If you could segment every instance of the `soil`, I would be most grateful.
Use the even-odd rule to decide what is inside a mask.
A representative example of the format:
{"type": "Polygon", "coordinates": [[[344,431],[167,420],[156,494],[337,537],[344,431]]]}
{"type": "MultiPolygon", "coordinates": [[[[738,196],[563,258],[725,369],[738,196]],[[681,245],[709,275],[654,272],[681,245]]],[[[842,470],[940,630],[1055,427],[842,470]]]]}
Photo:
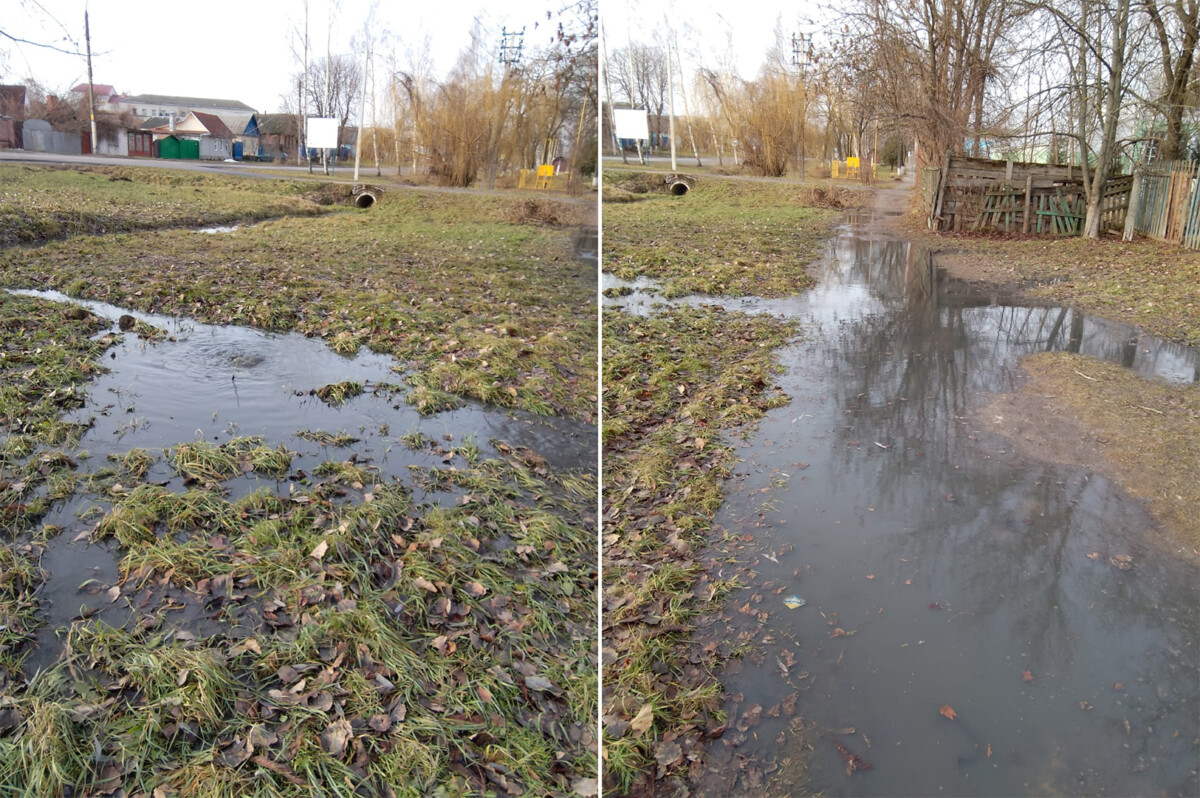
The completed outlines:
{"type": "Polygon", "coordinates": [[[1026,383],[1018,394],[1000,394],[977,415],[986,429],[1001,435],[1017,444],[1022,454],[1037,460],[1065,465],[1096,464],[1102,463],[1106,456],[1105,448],[1098,440],[1095,431],[1056,402],[1057,396],[1047,390],[1049,386],[1026,383]]]}

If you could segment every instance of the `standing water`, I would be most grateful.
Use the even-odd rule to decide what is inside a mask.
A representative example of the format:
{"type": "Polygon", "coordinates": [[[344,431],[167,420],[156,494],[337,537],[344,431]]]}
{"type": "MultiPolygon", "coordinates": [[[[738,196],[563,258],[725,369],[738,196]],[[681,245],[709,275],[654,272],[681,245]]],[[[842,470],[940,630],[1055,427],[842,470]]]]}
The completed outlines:
{"type": "MultiPolygon", "coordinates": [[[[596,459],[595,427],[569,419],[541,417],[466,400],[457,408],[425,417],[404,401],[403,375],[391,357],[362,350],[352,356],[337,355],[320,340],[295,333],[274,334],[244,327],[214,325],[126,310],[103,303],[73,300],[54,291],[12,291],[20,295],[78,304],[115,323],[126,314],[169,334],[167,339],[148,343],[129,333],[101,359],[108,371],[85,385],[85,405],[65,419],[89,425],[80,442],[79,474],[93,473],[113,464],[108,459],[141,448],[158,459],[144,478],[180,492],[186,487],[162,454],[178,444],[198,442],[221,444],[237,438],[257,437],[270,447],[283,446],[293,455],[288,473],[276,479],[251,472],[224,482],[222,488],[233,500],[261,487],[285,494],[318,481],[322,463],[348,461],[370,470],[378,484],[409,479],[411,468],[451,468],[464,464],[454,447],[477,447],[484,458],[491,456],[490,441],[530,450],[558,472],[591,473],[596,459]],[[325,385],[349,382],[361,383],[364,392],[338,403],[325,403],[315,393],[325,385]]],[[[94,587],[117,584],[119,551],[113,542],[88,543],[88,532],[95,524],[95,508],[107,509],[109,501],[82,490],[52,508],[42,522],[63,531],[47,542],[40,564],[48,576],[38,598],[46,623],[24,664],[28,673],[53,665],[60,652],[59,630],[82,616],[120,626],[130,614],[127,606],[107,600],[94,587]]],[[[431,503],[454,498],[412,491],[431,503]]],[[[198,617],[175,619],[197,623],[203,632],[203,622],[198,617]]]]}
{"type": "MultiPolygon", "coordinates": [[[[758,794],[755,778],[738,777],[748,762],[769,763],[770,776],[789,783],[807,762],[807,790],[827,796],[1197,795],[1200,730],[1197,635],[1200,630],[1200,587],[1194,570],[1150,538],[1156,526],[1140,503],[1090,469],[1034,461],[988,430],[980,411],[994,394],[1020,388],[1019,357],[1039,351],[1073,351],[1123,363],[1145,375],[1191,383],[1200,378],[1197,352],[1064,308],[1018,307],[940,277],[926,253],[888,234],[868,215],[849,218],[818,270],[816,289],[786,300],[720,300],[726,309],[784,314],[805,324],[801,342],[783,351],[780,384],[794,401],[770,414],[738,454],[743,459],[715,523],[759,548],[716,638],[750,640],[757,652],[724,674],[729,728],[714,746],[706,795],[758,794]]],[[[614,303],[645,312],[644,283],[614,303]]]]}

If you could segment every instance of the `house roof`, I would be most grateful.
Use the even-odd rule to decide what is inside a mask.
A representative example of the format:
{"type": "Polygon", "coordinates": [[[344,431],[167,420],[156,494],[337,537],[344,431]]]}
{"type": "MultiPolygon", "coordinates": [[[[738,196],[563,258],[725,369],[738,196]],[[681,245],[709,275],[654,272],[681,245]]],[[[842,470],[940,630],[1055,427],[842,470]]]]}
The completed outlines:
{"type": "Polygon", "coordinates": [[[262,114],[257,116],[259,132],[264,135],[295,135],[297,127],[297,118],[295,114],[262,114]]]}
{"type": "Polygon", "coordinates": [[[192,114],[209,132],[214,138],[232,139],[234,135],[221,119],[217,115],[201,112],[192,111],[192,114]]]}
{"type": "Polygon", "coordinates": [[[256,110],[240,101],[223,99],[187,97],[181,96],[149,94],[141,94],[123,98],[127,102],[151,105],[158,104],[176,105],[189,107],[212,108],[219,108],[252,113],[256,110]]]}
{"type": "MultiPolygon", "coordinates": [[[[112,85],[104,84],[93,84],[94,94],[98,96],[110,96],[116,93],[115,89],[112,85]]],[[[72,88],[70,91],[75,93],[86,94],[88,85],[81,83],[72,88]]]]}
{"type": "Polygon", "coordinates": [[[159,117],[152,117],[146,120],[139,125],[139,129],[149,131],[157,128],[169,126],[171,120],[167,117],[159,117]]]}
{"type": "Polygon", "coordinates": [[[234,136],[244,135],[252,119],[255,119],[255,114],[230,114],[222,113],[216,115],[227,127],[234,136]]]}

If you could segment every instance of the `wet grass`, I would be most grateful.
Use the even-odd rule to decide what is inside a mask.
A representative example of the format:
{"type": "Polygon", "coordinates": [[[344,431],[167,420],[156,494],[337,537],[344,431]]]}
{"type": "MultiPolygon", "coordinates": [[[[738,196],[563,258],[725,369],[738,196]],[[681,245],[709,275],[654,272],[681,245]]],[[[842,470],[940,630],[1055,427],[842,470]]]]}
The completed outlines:
{"type": "MultiPolygon", "coordinates": [[[[734,585],[714,583],[706,577],[716,557],[711,521],[723,499],[723,485],[736,458],[725,440],[788,399],[773,384],[776,366],[771,352],[795,336],[795,327],[779,320],[708,309],[677,308],[644,320],[618,311],[605,312],[603,556],[606,586],[604,596],[604,685],[606,788],[618,794],[653,784],[659,743],[682,743],[685,752],[700,748],[708,726],[720,723],[721,693],[715,674],[721,664],[711,651],[695,657],[693,633],[700,619],[734,585]]],[[[686,758],[659,768],[659,776],[686,765],[686,758]]]]}
{"type": "Polygon", "coordinates": [[[47,511],[51,503],[71,493],[70,474],[77,464],[67,450],[75,446],[86,427],[60,419],[63,413],[83,406],[83,386],[104,369],[96,360],[120,338],[107,336],[92,341],[91,336],[109,327],[108,323],[76,308],[0,293],[0,429],[5,434],[0,446],[0,528],[14,533],[28,528],[47,511]]]}
{"type": "Polygon", "coordinates": [[[1200,387],[1171,385],[1141,377],[1121,366],[1078,355],[1042,353],[1022,360],[1022,368],[1032,376],[1021,392],[1052,396],[1055,405],[1079,419],[1095,440],[1103,442],[1104,462],[1086,463],[1123,485],[1134,495],[1148,502],[1154,515],[1163,521],[1171,540],[1191,550],[1193,556],[1200,555],[1200,387]]]}
{"type": "Polygon", "coordinates": [[[253,180],[152,168],[102,167],[75,169],[67,167],[0,165],[0,247],[18,243],[32,243],[81,235],[107,234],[149,229],[213,226],[292,215],[312,215],[326,211],[303,197],[305,185],[288,181],[253,180]]]}
{"type": "Polygon", "coordinates": [[[275,448],[267,447],[260,437],[241,437],[216,445],[203,441],[177,445],[170,453],[173,466],[183,476],[186,483],[198,483],[214,485],[241,473],[252,471],[278,477],[286,475],[290,467],[293,453],[280,446],[275,448]]]}
{"type": "MultiPolygon", "coordinates": [[[[177,492],[143,483],[113,496],[92,537],[116,539],[121,551],[120,593],[136,609],[121,629],[90,621],[73,624],[58,665],[27,680],[16,670],[0,687],[0,794],[58,795],[120,788],[131,794],[308,796],[316,786],[329,795],[490,795],[498,787],[506,794],[569,795],[576,780],[595,778],[595,642],[594,481],[575,475],[538,475],[515,459],[486,459],[472,448],[473,467],[422,471],[416,481],[458,494],[451,506],[414,505],[410,489],[345,463],[318,470],[338,483],[358,483],[351,497],[325,483],[280,495],[265,487],[231,501],[219,486],[177,492]],[[180,623],[173,614],[189,607],[203,619],[180,623]]],[[[4,548],[0,607],[17,647],[25,642],[36,566],[4,548]]],[[[195,460],[174,455],[178,476],[195,460]]]]}
{"type": "MultiPolygon", "coordinates": [[[[284,218],[230,235],[207,236],[179,230],[88,237],[0,251],[0,281],[9,286],[49,288],[142,311],[193,317],[207,322],[243,324],[269,330],[293,330],[323,338],[348,355],[362,346],[396,356],[428,394],[415,400],[433,409],[446,404],[443,394],[472,397],[496,405],[591,419],[595,411],[595,268],[573,259],[569,231],[554,226],[517,223],[507,220],[524,199],[470,194],[394,191],[372,211],[351,211],[312,218],[284,218]]],[[[595,221],[585,206],[561,203],[555,217],[564,223],[595,221]]],[[[246,181],[252,190],[262,181],[246,181]]]]}
{"type": "Polygon", "coordinates": [[[323,385],[315,391],[316,396],[323,402],[331,406],[339,406],[349,399],[360,395],[365,391],[362,382],[350,381],[323,385]]]}
{"type": "MultiPolygon", "coordinates": [[[[627,280],[644,275],[662,281],[666,297],[688,294],[783,296],[799,293],[814,283],[805,268],[819,256],[846,201],[839,192],[817,194],[808,184],[728,179],[703,179],[684,197],[661,194],[641,194],[642,201],[607,204],[605,208],[605,269],[627,280]]],[[[645,173],[606,170],[606,189],[625,190],[645,184],[645,173]]],[[[842,189],[852,198],[851,189],[842,189]]]]}
{"type": "MultiPolygon", "coordinates": [[[[403,484],[354,459],[331,459],[308,476],[291,473],[293,452],[255,438],[182,442],[162,452],[136,449],[110,456],[79,477],[78,426],[62,424],[61,412],[82,406],[82,389],[115,338],[87,339],[108,324],[39,300],[0,295],[0,360],[4,437],[0,454],[8,536],[0,540],[0,795],[312,796],[572,795],[577,781],[596,780],[596,479],[580,472],[558,473],[522,450],[461,439],[452,449],[453,467],[410,471],[403,484]],[[120,558],[117,584],[90,587],[107,595],[57,633],[63,647],[56,662],[36,675],[20,669],[41,619],[38,595],[74,595],[75,585],[47,584],[37,564],[46,538],[56,545],[107,545],[120,558]],[[71,528],[36,528],[36,520],[56,498],[68,495],[85,505],[71,528]],[[111,605],[115,627],[90,614],[111,605]],[[415,503],[415,486],[443,502],[415,503]],[[250,489],[245,473],[265,476],[250,489]]],[[[454,291],[452,252],[447,249],[442,282],[415,283],[417,294],[379,288],[429,264],[411,259],[388,272],[330,267],[308,286],[327,283],[350,306],[314,310],[310,322],[348,354],[355,339],[376,347],[394,333],[391,318],[452,316],[470,336],[471,315],[454,291]]],[[[189,293],[192,280],[182,267],[167,291],[136,285],[116,242],[143,241],[140,236],[113,236],[0,252],[4,265],[56,259],[48,274],[88,293],[93,275],[70,274],[96,253],[111,258],[107,298],[179,302],[221,315],[256,311],[189,293]]],[[[530,284],[577,274],[564,259],[493,272],[491,259],[464,280],[501,283],[513,303],[530,284]]],[[[495,331],[519,358],[569,350],[570,340],[539,345],[529,334],[547,335],[536,307],[529,318],[506,318],[495,331]]],[[[565,388],[564,369],[594,370],[594,332],[578,358],[528,363],[539,402],[565,388]]],[[[447,215],[499,214],[504,202],[457,196],[431,207],[420,228],[439,237],[447,215]]],[[[210,266],[232,295],[261,288],[215,255],[210,266]]],[[[527,224],[528,237],[504,246],[514,262],[555,247],[527,224]]],[[[300,438],[336,448],[356,442],[346,432],[309,431],[300,438]]],[[[504,223],[488,222],[453,252],[472,252],[504,223]]],[[[198,250],[224,248],[212,238],[171,230],[147,238],[199,238],[198,250]]],[[[587,398],[565,395],[555,409],[585,408],[587,398]]],[[[445,343],[431,326],[419,338],[431,346],[445,343]]],[[[497,386],[515,404],[521,389],[497,386]]],[[[278,285],[259,294],[272,304],[278,285]]],[[[429,395],[454,399],[437,384],[429,395]]],[[[560,293],[534,297],[548,304],[564,295],[560,293]]],[[[371,386],[397,396],[401,386],[371,386]]],[[[370,244],[371,227],[355,230],[370,244]]]]}

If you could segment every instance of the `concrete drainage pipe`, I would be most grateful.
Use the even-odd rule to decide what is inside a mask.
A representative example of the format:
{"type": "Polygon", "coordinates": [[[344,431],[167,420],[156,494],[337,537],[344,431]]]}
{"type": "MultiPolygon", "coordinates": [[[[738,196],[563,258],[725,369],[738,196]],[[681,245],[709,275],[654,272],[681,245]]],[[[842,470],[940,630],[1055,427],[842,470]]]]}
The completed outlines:
{"type": "Polygon", "coordinates": [[[353,189],[354,205],[359,208],[372,208],[378,201],[384,190],[375,186],[359,185],[355,185],[353,189]]]}
{"type": "Polygon", "coordinates": [[[696,178],[687,175],[677,174],[668,174],[665,179],[666,186],[669,193],[675,196],[683,196],[689,193],[691,189],[695,187],[696,178]]]}

